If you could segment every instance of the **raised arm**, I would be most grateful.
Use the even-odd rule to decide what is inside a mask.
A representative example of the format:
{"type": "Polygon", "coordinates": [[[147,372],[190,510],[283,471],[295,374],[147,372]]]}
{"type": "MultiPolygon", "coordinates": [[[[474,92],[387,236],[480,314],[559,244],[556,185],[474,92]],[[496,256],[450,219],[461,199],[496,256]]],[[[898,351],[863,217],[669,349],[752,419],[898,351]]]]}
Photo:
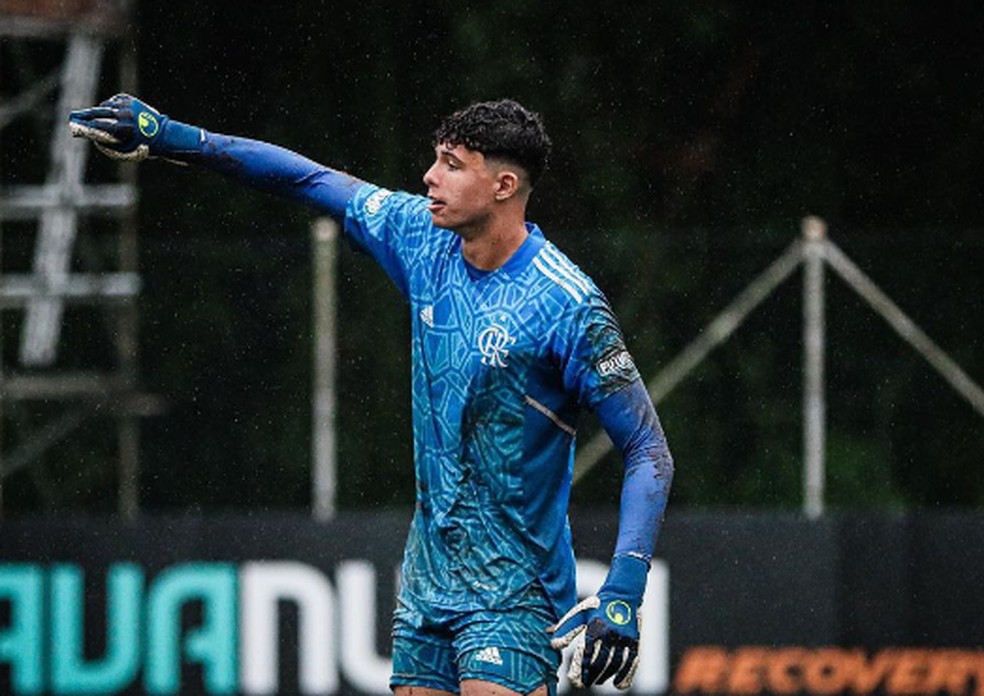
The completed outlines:
{"type": "Polygon", "coordinates": [[[651,556],[662,521],[673,476],[673,461],[652,402],[641,380],[635,382],[603,399],[595,410],[603,427],[622,454],[625,470],[621,494],[618,537],[608,576],[597,595],[585,599],[564,616],[554,629],[556,646],[563,647],[577,640],[569,674],[574,686],[585,687],[601,683],[610,678],[618,689],[629,689],[638,664],[639,610],[645,590],[651,556]]]}
{"type": "Polygon", "coordinates": [[[170,118],[136,98],[125,94],[119,94],[95,107],[74,111],[69,115],[69,126],[74,136],[88,138],[102,152],[116,160],[139,161],[153,156],[173,161],[200,165],[258,188],[311,205],[337,218],[343,217],[349,201],[364,182],[343,172],[326,167],[287,149],[257,140],[218,134],[170,118]]]}

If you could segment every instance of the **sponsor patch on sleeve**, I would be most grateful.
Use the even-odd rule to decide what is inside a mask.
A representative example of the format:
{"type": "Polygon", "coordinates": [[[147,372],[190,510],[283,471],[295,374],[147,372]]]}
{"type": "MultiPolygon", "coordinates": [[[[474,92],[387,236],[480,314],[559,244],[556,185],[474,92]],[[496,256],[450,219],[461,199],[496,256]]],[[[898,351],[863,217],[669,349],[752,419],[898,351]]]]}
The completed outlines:
{"type": "Polygon", "coordinates": [[[623,349],[612,355],[596,363],[595,368],[600,377],[606,377],[615,374],[635,373],[636,369],[631,356],[628,351],[623,349]]]}
{"type": "Polygon", "coordinates": [[[366,214],[370,216],[376,215],[380,210],[384,201],[390,196],[392,195],[392,191],[385,189],[378,189],[369,196],[365,201],[363,205],[363,208],[366,214]]]}

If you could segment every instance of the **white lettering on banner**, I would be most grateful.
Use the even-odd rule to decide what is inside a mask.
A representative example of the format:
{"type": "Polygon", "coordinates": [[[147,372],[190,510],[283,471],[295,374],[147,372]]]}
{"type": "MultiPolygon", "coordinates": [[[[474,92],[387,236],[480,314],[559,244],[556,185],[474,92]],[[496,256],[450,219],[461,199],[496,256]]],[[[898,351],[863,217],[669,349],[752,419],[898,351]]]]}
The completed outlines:
{"type": "MultiPolygon", "coordinates": [[[[669,572],[665,562],[653,559],[643,600],[640,636],[640,655],[639,666],[634,678],[631,693],[665,693],[669,686],[669,572]]],[[[580,599],[596,593],[606,579],[609,568],[606,564],[591,560],[578,560],[577,565],[577,591],[580,599]]],[[[571,648],[564,651],[563,661],[559,673],[558,693],[566,693],[572,688],[566,676],[571,657],[571,648]]],[[[623,694],[609,683],[600,686],[592,687],[590,691],[601,694],[623,694]]]]}
{"type": "Polygon", "coordinates": [[[295,602],[298,606],[299,684],[302,694],[332,694],[338,690],[338,672],[336,660],[334,594],[326,577],[313,567],[295,562],[250,562],[240,568],[241,597],[240,614],[241,633],[240,648],[241,690],[248,694],[272,694],[278,691],[279,640],[278,631],[278,603],[283,600],[295,602]]]}
{"type": "Polygon", "coordinates": [[[642,610],[645,616],[641,628],[641,649],[645,651],[633,682],[635,691],[645,693],[665,693],[670,687],[670,619],[669,568],[665,562],[653,559],[651,563],[642,610]]]}
{"type": "Polygon", "coordinates": [[[336,573],[339,594],[343,599],[340,608],[339,626],[344,627],[344,640],[340,641],[340,654],[342,669],[348,681],[358,690],[372,694],[388,694],[392,660],[378,655],[375,650],[377,613],[376,608],[376,573],[373,565],[367,561],[352,560],[339,563],[336,573]]]}
{"type": "MultiPolygon", "coordinates": [[[[278,599],[295,599],[299,602],[301,619],[300,684],[303,694],[327,694],[337,692],[338,680],[333,635],[320,639],[306,628],[319,614],[327,617],[326,628],[332,628],[334,602],[330,582],[316,569],[296,563],[251,563],[244,566],[242,572],[242,619],[243,630],[241,656],[243,691],[252,694],[269,694],[277,691],[276,606],[278,599]],[[331,674],[312,674],[320,666],[331,674]],[[314,640],[324,640],[319,650],[312,645],[314,640]],[[317,596],[325,606],[318,608],[317,596]]],[[[342,673],[355,689],[368,694],[387,694],[392,660],[376,652],[376,574],[374,566],[364,559],[339,562],[336,573],[339,604],[338,625],[344,627],[344,640],[338,642],[338,656],[342,673]]],[[[653,560],[645,593],[640,645],[640,664],[633,683],[633,691],[639,693],[665,692],[669,685],[669,572],[665,563],[653,560]]],[[[578,593],[581,598],[595,593],[605,580],[609,566],[594,560],[579,560],[577,564],[578,593]]],[[[571,689],[566,674],[571,654],[565,651],[558,690],[565,693],[571,689]]],[[[620,694],[610,683],[592,690],[602,694],[620,694]]]]}

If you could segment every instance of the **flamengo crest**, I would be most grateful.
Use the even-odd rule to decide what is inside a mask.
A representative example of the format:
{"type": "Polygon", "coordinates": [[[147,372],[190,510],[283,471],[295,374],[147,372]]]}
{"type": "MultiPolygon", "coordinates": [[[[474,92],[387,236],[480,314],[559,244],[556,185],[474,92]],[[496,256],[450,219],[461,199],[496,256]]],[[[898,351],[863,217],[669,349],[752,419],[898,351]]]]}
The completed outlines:
{"type": "Polygon", "coordinates": [[[497,368],[506,367],[505,359],[509,356],[509,346],[515,344],[517,339],[509,334],[508,330],[499,324],[492,324],[481,333],[478,338],[478,347],[482,355],[482,364],[497,368]]]}

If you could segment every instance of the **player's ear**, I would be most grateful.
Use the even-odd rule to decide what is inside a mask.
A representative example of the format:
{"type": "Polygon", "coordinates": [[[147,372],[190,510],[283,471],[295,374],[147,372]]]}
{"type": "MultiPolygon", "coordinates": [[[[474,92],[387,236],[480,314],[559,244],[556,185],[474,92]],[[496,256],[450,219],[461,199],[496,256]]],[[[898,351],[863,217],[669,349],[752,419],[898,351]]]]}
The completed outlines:
{"type": "Polygon", "coordinates": [[[518,193],[522,184],[520,177],[513,169],[508,168],[504,168],[497,173],[495,183],[494,194],[496,201],[504,201],[518,193]]]}

